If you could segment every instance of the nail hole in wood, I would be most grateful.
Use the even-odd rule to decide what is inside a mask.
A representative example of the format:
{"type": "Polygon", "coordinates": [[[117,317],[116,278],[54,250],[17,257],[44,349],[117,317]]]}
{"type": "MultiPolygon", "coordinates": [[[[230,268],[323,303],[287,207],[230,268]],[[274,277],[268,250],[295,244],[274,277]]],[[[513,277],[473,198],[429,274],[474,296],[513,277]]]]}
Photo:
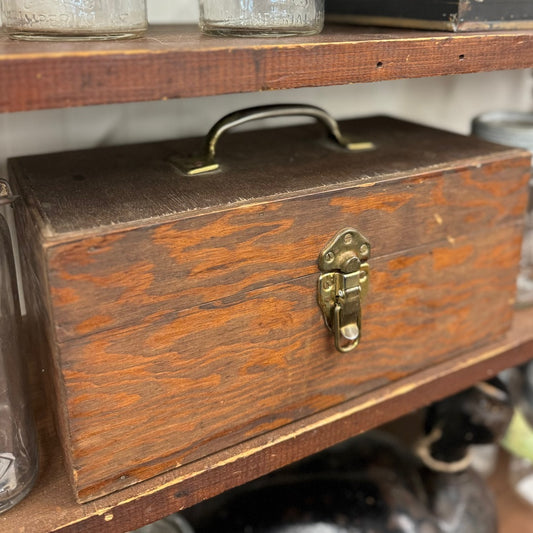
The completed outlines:
{"type": "Polygon", "coordinates": [[[460,54],[459,56],[459,60],[461,61],[465,59],[465,55],[464,54],[460,54]]]}
{"type": "Polygon", "coordinates": [[[382,68],[383,66],[383,62],[379,61],[378,63],[377,61],[376,67],[378,68],[382,68]]]}

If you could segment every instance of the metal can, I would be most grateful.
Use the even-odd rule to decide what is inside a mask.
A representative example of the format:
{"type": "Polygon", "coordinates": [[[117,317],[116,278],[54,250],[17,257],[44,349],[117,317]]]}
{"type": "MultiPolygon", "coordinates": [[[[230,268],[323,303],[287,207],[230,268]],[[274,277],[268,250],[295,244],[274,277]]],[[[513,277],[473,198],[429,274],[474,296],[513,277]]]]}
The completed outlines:
{"type": "MultiPolygon", "coordinates": [[[[496,111],[482,114],[474,119],[472,125],[472,133],[481,138],[493,142],[509,146],[520,147],[528,150],[533,153],[533,113],[519,112],[496,111]]],[[[517,293],[516,302],[518,307],[523,307],[533,305],[533,177],[529,183],[529,202],[525,222],[520,268],[517,284],[517,293]]]]}

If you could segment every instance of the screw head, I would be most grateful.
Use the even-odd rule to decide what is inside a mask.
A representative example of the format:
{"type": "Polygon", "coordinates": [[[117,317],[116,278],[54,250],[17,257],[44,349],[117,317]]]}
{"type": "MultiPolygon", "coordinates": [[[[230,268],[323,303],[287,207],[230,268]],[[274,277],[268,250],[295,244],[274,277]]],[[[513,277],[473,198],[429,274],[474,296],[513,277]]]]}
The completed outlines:
{"type": "Polygon", "coordinates": [[[324,279],[322,283],[323,289],[325,290],[330,290],[333,284],[331,280],[329,279],[324,279]]]}
{"type": "Polygon", "coordinates": [[[359,249],[361,256],[366,257],[368,256],[369,252],[369,248],[367,244],[362,244],[359,249]]]}
{"type": "Polygon", "coordinates": [[[344,240],[345,244],[349,245],[350,244],[353,242],[353,235],[350,233],[348,233],[344,235],[344,240]]]}
{"type": "Polygon", "coordinates": [[[329,263],[330,263],[335,259],[335,255],[334,253],[330,251],[325,256],[325,260],[329,263]]]}

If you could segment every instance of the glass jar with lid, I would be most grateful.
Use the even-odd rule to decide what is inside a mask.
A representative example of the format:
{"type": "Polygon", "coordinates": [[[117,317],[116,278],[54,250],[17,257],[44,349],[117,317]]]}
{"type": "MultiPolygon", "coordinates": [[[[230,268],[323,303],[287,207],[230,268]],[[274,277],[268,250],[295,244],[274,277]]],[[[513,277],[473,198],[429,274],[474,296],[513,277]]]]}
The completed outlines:
{"type": "MultiPolygon", "coordinates": [[[[31,489],[37,476],[38,468],[38,452],[35,429],[28,395],[25,384],[25,367],[24,352],[21,348],[21,318],[16,281],[16,275],[9,229],[5,218],[0,214],[0,512],[6,511],[23,499],[31,489]]],[[[9,205],[13,199],[6,181],[0,179],[0,206],[9,205]]]]}
{"type": "Polygon", "coordinates": [[[99,40],[132,38],[140,36],[145,32],[147,27],[146,0],[0,0],[1,15],[6,29],[10,37],[17,39],[32,40],[99,40]]]}
{"type": "Polygon", "coordinates": [[[200,0],[200,28],[205,33],[213,35],[246,36],[275,36],[313,34],[322,31],[324,19],[324,0],[200,0]]]}

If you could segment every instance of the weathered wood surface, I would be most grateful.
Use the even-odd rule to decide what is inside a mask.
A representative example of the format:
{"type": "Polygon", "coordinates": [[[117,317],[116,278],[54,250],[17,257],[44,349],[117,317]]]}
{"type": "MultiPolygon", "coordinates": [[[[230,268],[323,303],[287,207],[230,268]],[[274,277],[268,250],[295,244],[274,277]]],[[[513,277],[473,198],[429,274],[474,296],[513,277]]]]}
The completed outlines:
{"type": "Polygon", "coordinates": [[[12,164],[12,173],[18,176],[21,195],[39,198],[33,222],[43,233],[55,326],[55,337],[61,341],[138,323],[151,315],[177,312],[208,302],[316,272],[317,253],[340,228],[354,226],[371,240],[374,258],[438,241],[452,241],[462,234],[486,231],[519,218],[524,208],[524,185],[530,164],[520,151],[386,118],[342,122],[346,134],[374,141],[377,150],[352,154],[334,148],[322,139],[324,133],[314,126],[231,135],[220,144],[224,171],[192,178],[181,175],[168,161],[173,154],[185,155],[202,145],[200,140],[185,141],[22,158],[12,164]]]}
{"type": "MultiPolygon", "coordinates": [[[[13,172],[24,171],[24,192],[36,198],[36,207],[46,226],[46,238],[53,244],[100,234],[105,226],[107,231],[150,225],[267,201],[283,200],[353,186],[370,187],[373,182],[393,181],[411,176],[420,187],[423,175],[494,163],[484,174],[490,174],[503,164],[528,152],[387,117],[373,117],[339,121],[342,134],[354,141],[372,141],[377,149],[358,152],[347,151],[328,140],[324,128],[316,124],[269,129],[226,133],[217,145],[217,157],[222,170],[192,177],[186,176],[171,162],[201,151],[205,139],[198,138],[23,157],[12,160],[13,172]]],[[[472,184],[465,180],[461,185],[503,197],[512,192],[507,178],[498,187],[498,179],[478,175],[472,184]],[[488,180],[488,184],[474,182],[488,180]]],[[[501,222],[506,210],[493,207],[494,213],[501,222]]],[[[451,203],[459,202],[463,192],[458,190],[454,198],[449,191],[451,203]]],[[[387,193],[374,189],[369,195],[381,197],[387,193]]],[[[432,201],[439,204],[438,192],[434,191],[432,201]]]]}
{"type": "Polygon", "coordinates": [[[32,320],[49,325],[45,335],[54,355],[48,369],[57,390],[59,424],[75,486],[82,501],[108,493],[315,414],[438,363],[467,347],[496,340],[510,324],[530,160],[523,152],[388,119],[354,121],[347,130],[365,131],[379,147],[375,152],[347,154],[307,140],[317,132],[313,127],[294,130],[289,142],[276,131],[260,136],[264,146],[249,158],[251,134],[234,136],[235,152],[228,141],[227,171],[203,178],[181,177],[165,160],[181,143],[107,150],[103,152],[24,158],[11,165],[22,197],[18,217],[32,320]],[[363,312],[363,342],[355,353],[337,354],[316,303],[317,256],[328,240],[346,225],[359,228],[374,246],[371,264],[371,287],[363,312]]]}
{"type": "MultiPolygon", "coordinates": [[[[359,433],[378,426],[467,387],[475,382],[489,377],[504,369],[529,361],[533,352],[533,311],[524,309],[516,314],[510,331],[499,342],[459,355],[454,358],[340,405],[250,440],[245,443],[216,453],[208,457],[87,504],[80,505],[75,502],[50,419],[50,412],[40,393],[37,398],[42,455],[40,475],[36,487],[25,500],[8,512],[0,515],[0,533],[47,533],[60,530],[65,533],[120,533],[131,530],[272,471],[359,433]]],[[[497,493],[510,492],[503,476],[495,487],[497,493]]],[[[503,529],[501,533],[515,533],[513,529],[503,529]]],[[[510,522],[516,524],[516,517],[510,522]]]]}
{"type": "Polygon", "coordinates": [[[153,313],[135,326],[100,333],[60,345],[59,354],[66,391],[72,461],[81,499],[91,498],[192,461],[333,406],[444,360],[466,345],[473,346],[496,339],[510,324],[521,231],[516,225],[457,239],[455,243],[427,247],[371,261],[371,288],[363,312],[363,339],[357,352],[338,355],[316,304],[316,274],[292,282],[277,284],[174,313],[153,313]]]}
{"type": "Polygon", "coordinates": [[[362,28],[330,24],[320,35],[294,38],[264,39],[213,38],[202,36],[196,26],[167,26],[150,28],[146,37],[126,42],[72,43],[13,42],[5,35],[0,35],[0,112],[8,112],[61,107],[154,100],[312,86],[319,86],[510,69],[527,68],[533,66],[533,31],[485,32],[457,35],[445,33],[375,28],[362,28]]]}
{"type": "Polygon", "coordinates": [[[523,211],[523,193],[527,167],[520,161],[512,161],[503,181],[498,171],[500,162],[477,169],[464,167],[460,172],[447,171],[429,176],[408,178],[370,187],[353,186],[341,191],[260,204],[160,225],[95,237],[55,247],[49,250],[50,278],[57,339],[62,341],[119,327],[137,324],[154,314],[173,313],[223,298],[231,298],[241,293],[317,272],[316,262],[319,252],[336,232],[345,227],[354,226],[371,240],[375,258],[395,253],[400,249],[448,240],[452,251],[454,241],[466,231],[491,233],[495,227],[512,220],[523,211]]]}

